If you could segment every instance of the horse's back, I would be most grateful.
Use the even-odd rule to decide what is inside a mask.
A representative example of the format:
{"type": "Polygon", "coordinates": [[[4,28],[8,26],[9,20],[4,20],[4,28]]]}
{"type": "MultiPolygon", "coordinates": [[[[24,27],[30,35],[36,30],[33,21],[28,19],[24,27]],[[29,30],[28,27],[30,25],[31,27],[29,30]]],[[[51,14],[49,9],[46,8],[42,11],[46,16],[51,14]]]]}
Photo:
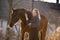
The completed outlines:
{"type": "Polygon", "coordinates": [[[40,14],[41,18],[40,23],[40,28],[39,26],[38,30],[42,30],[47,28],[48,22],[47,18],[45,16],[41,15],[40,14]]]}

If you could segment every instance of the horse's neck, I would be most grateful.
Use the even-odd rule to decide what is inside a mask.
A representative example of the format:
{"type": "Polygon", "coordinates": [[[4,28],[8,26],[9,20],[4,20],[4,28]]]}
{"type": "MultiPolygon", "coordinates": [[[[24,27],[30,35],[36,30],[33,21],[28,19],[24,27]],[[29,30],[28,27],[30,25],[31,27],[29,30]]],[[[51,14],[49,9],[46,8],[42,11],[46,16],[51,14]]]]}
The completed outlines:
{"type": "Polygon", "coordinates": [[[19,18],[20,26],[22,29],[26,26],[24,22],[20,19],[19,18]]]}
{"type": "Polygon", "coordinates": [[[26,24],[26,18],[19,19],[21,24],[22,22],[25,26],[26,24]]]}

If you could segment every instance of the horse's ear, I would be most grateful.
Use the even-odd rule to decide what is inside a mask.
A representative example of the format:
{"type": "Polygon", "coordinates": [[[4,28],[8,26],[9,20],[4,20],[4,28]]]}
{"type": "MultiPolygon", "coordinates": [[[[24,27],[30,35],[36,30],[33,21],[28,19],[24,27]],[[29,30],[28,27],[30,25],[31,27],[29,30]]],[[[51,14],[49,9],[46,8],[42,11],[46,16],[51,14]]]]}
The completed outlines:
{"type": "Polygon", "coordinates": [[[11,13],[12,15],[15,9],[16,11],[16,8],[12,8],[11,13]]]}

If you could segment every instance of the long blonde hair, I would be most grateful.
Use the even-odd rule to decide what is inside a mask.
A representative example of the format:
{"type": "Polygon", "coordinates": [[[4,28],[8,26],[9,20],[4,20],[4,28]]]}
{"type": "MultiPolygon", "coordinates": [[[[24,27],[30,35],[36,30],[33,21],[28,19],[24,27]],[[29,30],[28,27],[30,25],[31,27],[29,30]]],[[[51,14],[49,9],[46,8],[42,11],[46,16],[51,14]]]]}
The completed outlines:
{"type": "Polygon", "coordinates": [[[41,19],[39,10],[36,8],[34,8],[32,12],[32,13],[37,12],[38,13],[39,21],[41,19]]]}

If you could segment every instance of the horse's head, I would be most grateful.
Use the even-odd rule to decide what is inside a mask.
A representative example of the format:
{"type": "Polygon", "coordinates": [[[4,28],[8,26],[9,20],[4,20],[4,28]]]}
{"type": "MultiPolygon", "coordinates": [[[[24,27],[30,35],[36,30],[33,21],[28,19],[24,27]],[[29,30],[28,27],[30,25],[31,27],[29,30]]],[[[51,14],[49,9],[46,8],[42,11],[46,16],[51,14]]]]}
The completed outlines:
{"type": "Polygon", "coordinates": [[[24,9],[15,9],[14,11],[13,9],[13,14],[10,16],[12,16],[9,24],[11,28],[12,26],[13,28],[13,26],[20,18],[25,24],[26,19],[24,15],[25,15],[26,10],[24,9]]]}

